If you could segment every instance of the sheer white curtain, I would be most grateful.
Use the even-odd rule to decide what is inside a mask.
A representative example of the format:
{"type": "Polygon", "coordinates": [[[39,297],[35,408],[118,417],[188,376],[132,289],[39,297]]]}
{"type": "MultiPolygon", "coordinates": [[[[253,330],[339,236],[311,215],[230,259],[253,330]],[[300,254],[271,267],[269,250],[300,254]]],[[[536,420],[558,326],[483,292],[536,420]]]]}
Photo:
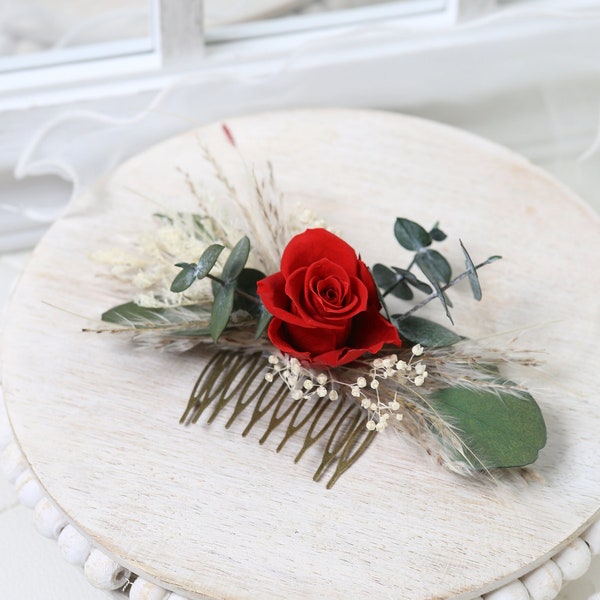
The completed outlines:
{"type": "MultiPolygon", "coordinates": [[[[139,110],[124,118],[117,109],[103,114],[79,113],[65,114],[45,124],[23,154],[16,170],[19,177],[57,172],[75,183],[75,193],[81,192],[123,160],[159,140],[195,126],[241,114],[298,107],[338,106],[394,110],[431,118],[475,132],[519,151],[559,176],[600,209],[594,190],[600,179],[595,141],[600,109],[600,11],[556,11],[538,6],[524,9],[518,7],[453,27],[428,31],[378,24],[359,26],[306,43],[272,61],[252,62],[241,57],[237,63],[220,65],[185,76],[153,95],[138,97],[139,110]]],[[[63,206],[45,207],[44,219],[50,221],[58,215],[63,206]]]]}

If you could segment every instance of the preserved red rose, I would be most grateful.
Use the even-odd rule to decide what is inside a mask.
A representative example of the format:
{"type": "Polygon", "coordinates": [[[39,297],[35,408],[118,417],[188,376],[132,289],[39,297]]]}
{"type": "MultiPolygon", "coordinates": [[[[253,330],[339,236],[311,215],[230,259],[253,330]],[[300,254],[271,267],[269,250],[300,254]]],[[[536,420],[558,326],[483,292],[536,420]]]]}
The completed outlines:
{"type": "Polygon", "coordinates": [[[352,362],[367,353],[376,353],[386,344],[402,345],[397,330],[380,312],[381,308],[375,283],[367,267],[349,244],[325,229],[309,229],[293,238],[284,250],[279,272],[258,281],[258,293],[265,307],[273,317],[268,328],[269,340],[281,351],[304,362],[326,367],[334,367],[352,362]]]}

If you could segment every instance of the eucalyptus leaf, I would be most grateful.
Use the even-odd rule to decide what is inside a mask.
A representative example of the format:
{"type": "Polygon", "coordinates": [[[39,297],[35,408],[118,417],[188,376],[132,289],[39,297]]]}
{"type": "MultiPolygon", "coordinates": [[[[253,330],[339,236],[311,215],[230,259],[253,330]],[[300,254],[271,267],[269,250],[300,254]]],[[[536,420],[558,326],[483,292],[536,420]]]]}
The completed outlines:
{"type": "MultiPolygon", "coordinates": [[[[188,264],[182,268],[171,284],[170,291],[180,293],[188,289],[194,282],[196,278],[196,270],[195,265],[190,265],[188,264]]],[[[180,266],[185,263],[180,263],[176,266],[180,266]]]]}
{"type": "Polygon", "coordinates": [[[433,290],[428,284],[420,280],[411,272],[407,270],[396,267],[391,267],[397,274],[402,276],[406,281],[410,285],[414,287],[420,291],[427,294],[431,294],[433,290]]]}
{"type": "Polygon", "coordinates": [[[404,218],[397,218],[394,227],[394,233],[397,240],[401,246],[408,250],[418,251],[432,243],[430,235],[424,228],[415,222],[404,218]]]}
{"type": "Polygon", "coordinates": [[[443,347],[450,346],[464,339],[464,337],[457,334],[451,330],[425,318],[410,316],[402,318],[402,315],[393,315],[392,319],[398,330],[402,338],[422,345],[426,347],[443,347]]]}
{"type": "Polygon", "coordinates": [[[447,284],[450,282],[452,273],[451,268],[448,262],[440,253],[435,250],[430,249],[426,249],[415,255],[415,261],[417,265],[430,282],[434,282],[447,284]]]}
{"type": "Polygon", "coordinates": [[[265,307],[261,304],[260,310],[260,314],[258,318],[255,333],[255,338],[258,339],[265,331],[273,316],[267,311],[265,307]]]}
{"type": "Polygon", "coordinates": [[[394,287],[389,290],[389,293],[398,298],[404,300],[411,300],[415,295],[406,282],[407,281],[402,280],[397,283],[394,287]]]}
{"type": "Polygon", "coordinates": [[[389,268],[383,264],[377,263],[372,268],[372,274],[377,286],[385,290],[389,289],[396,284],[400,280],[397,274],[389,268]]]}
{"type": "Polygon", "coordinates": [[[224,266],[221,276],[224,281],[230,283],[235,281],[240,274],[248,259],[250,251],[250,242],[247,236],[243,236],[237,243],[232,250],[224,266]]]}
{"type": "Polygon", "coordinates": [[[260,318],[262,303],[257,293],[257,282],[264,278],[265,274],[258,270],[251,268],[244,268],[237,279],[236,285],[238,290],[251,298],[246,297],[237,293],[234,298],[234,310],[244,310],[255,317],[260,318]]]}
{"type": "Polygon", "coordinates": [[[461,248],[463,252],[465,259],[465,264],[466,270],[472,291],[475,300],[480,301],[482,297],[482,293],[476,269],[474,264],[471,259],[469,254],[463,244],[461,240],[459,240],[461,248]]]}
{"type": "Polygon", "coordinates": [[[435,241],[441,241],[446,240],[447,236],[443,231],[438,228],[436,223],[436,225],[429,232],[430,237],[435,241]]]}
{"type": "Polygon", "coordinates": [[[214,266],[225,246],[218,244],[211,244],[202,254],[197,264],[195,272],[197,279],[201,279],[207,276],[210,271],[214,266]]]}
{"type": "Polygon", "coordinates": [[[430,282],[436,294],[443,306],[447,317],[453,323],[449,308],[453,305],[441,288],[440,282],[447,283],[450,281],[451,273],[450,267],[446,260],[437,251],[431,250],[426,250],[415,255],[415,261],[417,265],[430,282]]]}
{"type": "Polygon", "coordinates": [[[227,326],[234,306],[235,284],[227,283],[223,285],[213,282],[213,303],[210,322],[210,335],[216,343],[227,326]]]}
{"type": "Polygon", "coordinates": [[[477,468],[489,470],[497,468],[520,467],[533,463],[538,458],[538,452],[546,445],[546,428],[540,408],[529,394],[515,390],[511,392],[499,392],[452,387],[434,392],[428,399],[434,409],[453,425],[468,448],[465,452],[466,456],[459,455],[460,458],[473,464],[477,468]]]}

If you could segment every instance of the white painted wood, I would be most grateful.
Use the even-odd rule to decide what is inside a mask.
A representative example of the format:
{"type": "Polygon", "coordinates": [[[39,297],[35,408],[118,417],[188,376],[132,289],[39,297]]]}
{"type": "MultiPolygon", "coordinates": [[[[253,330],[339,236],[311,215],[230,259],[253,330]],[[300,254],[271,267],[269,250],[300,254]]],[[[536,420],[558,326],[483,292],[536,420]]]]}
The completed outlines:
{"type": "Polygon", "coordinates": [[[30,469],[27,469],[18,476],[15,482],[15,488],[19,501],[25,506],[33,509],[44,496],[44,492],[35,476],[30,469]]]}
{"type": "Polygon", "coordinates": [[[587,531],[582,534],[582,538],[590,547],[591,552],[596,555],[600,555],[600,519],[590,527],[587,531]]]}
{"type": "Polygon", "coordinates": [[[546,563],[525,576],[521,580],[528,592],[532,600],[554,600],[562,588],[563,583],[563,579],[561,570],[553,560],[546,561],[546,563]]]}
{"type": "Polygon", "coordinates": [[[558,554],[552,558],[561,571],[565,581],[572,581],[577,579],[583,575],[588,569],[591,561],[591,556],[590,547],[580,538],[576,538],[565,548],[558,554]]]}
{"type": "Polygon", "coordinates": [[[72,564],[83,567],[90,555],[92,549],[89,540],[83,536],[71,525],[67,525],[62,531],[58,538],[58,545],[61,552],[66,561],[72,564]]]}
{"type": "Polygon", "coordinates": [[[45,537],[52,539],[57,539],[62,531],[67,526],[67,521],[63,513],[56,508],[46,497],[42,497],[37,503],[34,510],[34,523],[39,533],[45,537]]]}
{"type": "Polygon", "coordinates": [[[126,583],[130,573],[120,565],[107,556],[101,551],[97,549],[92,549],[90,555],[86,561],[84,567],[84,573],[90,583],[95,587],[102,590],[116,590],[122,588],[126,583]]]}
{"type": "MultiPolygon", "coordinates": [[[[13,299],[6,329],[3,381],[9,414],[21,447],[48,492],[78,529],[125,567],[155,583],[167,582],[193,597],[323,597],[334,586],[341,597],[402,598],[472,596],[520,576],[552,556],[598,515],[600,456],[597,434],[600,416],[591,397],[598,385],[597,350],[592,334],[597,318],[593,292],[599,283],[589,263],[598,252],[598,218],[562,186],[515,155],[460,132],[423,121],[380,113],[318,111],[276,114],[230,121],[242,154],[260,165],[270,158],[290,207],[300,202],[320,212],[371,264],[378,260],[396,261],[398,250],[392,236],[393,217],[403,215],[432,225],[438,218],[453,240],[460,236],[475,257],[501,253],[505,258],[483,274],[484,300],[476,306],[460,291],[454,316],[462,333],[498,344],[508,342],[501,332],[518,332],[517,347],[560,351],[560,361],[551,360],[538,376],[526,376],[547,416],[550,440],[535,468],[541,477],[526,484],[475,485],[441,471],[404,438],[384,435],[331,491],[311,481],[311,460],[293,465],[293,446],[276,455],[274,443],[259,447],[254,434],[242,440],[237,426],[225,432],[222,421],[183,429],[176,423],[201,364],[197,355],[171,356],[136,350],[124,339],[80,333],[109,305],[127,299],[125,290],[100,274],[87,257],[92,249],[129,238],[148,224],[157,202],[188,210],[196,205],[178,168],[191,171],[195,180],[212,189],[215,181],[198,148],[199,135],[239,186],[247,181],[238,155],[226,142],[218,126],[172,140],[127,163],[92,194],[79,200],[39,246],[13,299]],[[547,302],[548,284],[567,269],[577,300],[553,284],[551,302],[547,302]],[[574,236],[585,240],[589,250],[572,258],[574,236]]],[[[458,265],[461,253],[448,240],[446,248],[458,265]]]]}
{"type": "Polygon", "coordinates": [[[158,30],[155,35],[163,68],[175,68],[179,70],[198,65],[204,54],[203,15],[203,0],[152,0],[153,12],[158,30]]]}
{"type": "Polygon", "coordinates": [[[517,580],[501,588],[483,596],[483,600],[530,600],[529,594],[526,588],[521,581],[517,580]]]}
{"type": "Polygon", "coordinates": [[[152,583],[147,581],[140,577],[141,578],[136,579],[129,591],[129,600],[167,600],[169,593],[152,583]]]}

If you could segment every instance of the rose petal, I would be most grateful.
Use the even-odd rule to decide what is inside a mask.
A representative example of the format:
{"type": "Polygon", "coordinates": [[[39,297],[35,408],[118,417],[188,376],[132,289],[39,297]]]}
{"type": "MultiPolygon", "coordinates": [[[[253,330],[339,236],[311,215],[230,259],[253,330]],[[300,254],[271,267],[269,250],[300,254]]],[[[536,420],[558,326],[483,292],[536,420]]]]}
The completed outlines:
{"type": "Polygon", "coordinates": [[[309,229],[292,238],[284,250],[281,262],[281,271],[286,278],[299,268],[314,264],[321,259],[327,258],[338,265],[351,276],[355,276],[357,272],[357,255],[352,247],[339,237],[322,228],[309,229]]]}
{"type": "MultiPolygon", "coordinates": [[[[298,315],[291,312],[292,304],[285,291],[286,282],[281,272],[279,272],[262,279],[257,282],[257,292],[266,309],[270,314],[287,322],[307,326],[306,318],[298,315]]],[[[318,327],[320,323],[312,322],[313,326],[318,327]]]]}

